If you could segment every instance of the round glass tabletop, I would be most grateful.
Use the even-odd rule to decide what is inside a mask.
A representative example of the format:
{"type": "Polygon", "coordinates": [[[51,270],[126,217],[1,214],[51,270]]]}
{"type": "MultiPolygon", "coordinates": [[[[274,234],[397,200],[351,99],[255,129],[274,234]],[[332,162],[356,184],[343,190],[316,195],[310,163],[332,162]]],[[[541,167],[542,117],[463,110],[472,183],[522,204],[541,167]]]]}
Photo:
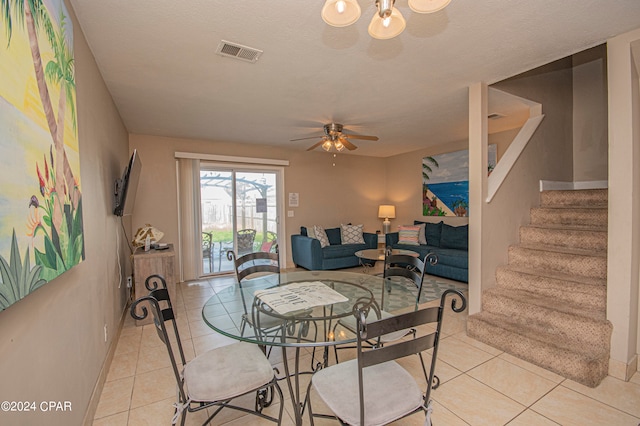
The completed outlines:
{"type": "Polygon", "coordinates": [[[417,290],[414,284],[407,281],[386,280],[382,277],[343,271],[297,271],[269,275],[244,281],[241,287],[235,282],[218,283],[214,288],[214,293],[202,309],[203,318],[210,327],[219,333],[238,340],[273,346],[323,346],[354,342],[356,336],[340,328],[334,335],[334,326],[339,319],[353,314],[354,306],[375,303],[377,307],[391,313],[399,313],[415,309],[417,290]]]}
{"type": "MultiPolygon", "coordinates": [[[[368,260],[379,261],[385,261],[385,249],[366,249],[355,252],[355,255],[359,258],[368,260]]],[[[414,257],[418,257],[419,253],[410,250],[402,249],[392,249],[391,252],[392,255],[406,255],[414,257]]]]}

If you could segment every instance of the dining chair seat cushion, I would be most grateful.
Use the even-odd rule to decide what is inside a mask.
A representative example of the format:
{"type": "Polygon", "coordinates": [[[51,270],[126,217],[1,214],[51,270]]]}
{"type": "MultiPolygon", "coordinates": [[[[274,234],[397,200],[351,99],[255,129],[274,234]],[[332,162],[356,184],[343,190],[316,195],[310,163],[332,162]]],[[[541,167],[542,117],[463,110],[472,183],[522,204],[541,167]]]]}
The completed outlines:
{"type": "MultiPolygon", "coordinates": [[[[423,405],[423,397],[422,392],[412,375],[395,361],[390,361],[363,369],[363,381],[365,416],[365,425],[379,425],[386,424],[412,412],[423,405]]],[[[334,365],[319,371],[312,376],[312,383],[318,395],[338,418],[350,425],[360,425],[360,410],[358,386],[358,365],[356,359],[334,365]]]]}
{"type": "MultiPolygon", "coordinates": [[[[263,330],[266,330],[281,326],[285,320],[269,315],[260,315],[260,325],[263,330]]],[[[247,322],[251,327],[254,327],[253,319],[252,315],[248,314],[243,314],[243,316],[247,322]]]]}
{"type": "Polygon", "coordinates": [[[273,368],[260,348],[256,345],[244,342],[239,342],[233,344],[216,348],[198,356],[187,364],[184,370],[184,378],[191,401],[201,402],[225,400],[243,394],[268,383],[273,379],[274,373],[273,368]]]}
{"type": "MultiPolygon", "coordinates": [[[[410,330],[401,330],[397,331],[381,336],[380,339],[381,343],[386,343],[398,340],[410,333],[410,330]]],[[[340,325],[355,333],[357,329],[357,325],[356,318],[351,315],[346,317],[339,320],[340,325]]],[[[383,310],[381,313],[381,318],[383,319],[388,318],[394,316],[394,315],[383,310]]]]}

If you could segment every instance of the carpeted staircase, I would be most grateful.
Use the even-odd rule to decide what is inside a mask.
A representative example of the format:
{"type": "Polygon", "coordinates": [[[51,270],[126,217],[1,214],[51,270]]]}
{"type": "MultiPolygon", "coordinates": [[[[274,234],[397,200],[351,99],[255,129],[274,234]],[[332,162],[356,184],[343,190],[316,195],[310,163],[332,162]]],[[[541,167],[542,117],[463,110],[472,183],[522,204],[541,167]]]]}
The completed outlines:
{"type": "Polygon", "coordinates": [[[469,336],[570,379],[591,387],[597,386],[608,373],[612,325],[606,318],[607,234],[607,189],[599,190],[545,191],[541,193],[541,207],[531,209],[531,224],[520,228],[520,244],[509,248],[509,263],[496,270],[496,287],[482,291],[482,312],[469,316],[467,323],[467,332],[469,336]]]}

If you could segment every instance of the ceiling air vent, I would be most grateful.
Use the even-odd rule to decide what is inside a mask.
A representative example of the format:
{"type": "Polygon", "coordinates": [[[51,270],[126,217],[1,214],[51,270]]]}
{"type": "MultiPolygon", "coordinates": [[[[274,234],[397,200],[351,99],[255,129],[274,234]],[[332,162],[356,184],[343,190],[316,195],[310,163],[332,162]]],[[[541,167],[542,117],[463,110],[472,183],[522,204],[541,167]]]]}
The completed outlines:
{"type": "Polygon", "coordinates": [[[505,116],[498,113],[490,113],[487,118],[490,120],[496,120],[504,117],[505,116]]]}
{"type": "Polygon", "coordinates": [[[222,40],[217,48],[216,53],[223,56],[230,57],[248,62],[255,63],[259,58],[263,52],[263,51],[257,49],[226,41],[222,40]]]}

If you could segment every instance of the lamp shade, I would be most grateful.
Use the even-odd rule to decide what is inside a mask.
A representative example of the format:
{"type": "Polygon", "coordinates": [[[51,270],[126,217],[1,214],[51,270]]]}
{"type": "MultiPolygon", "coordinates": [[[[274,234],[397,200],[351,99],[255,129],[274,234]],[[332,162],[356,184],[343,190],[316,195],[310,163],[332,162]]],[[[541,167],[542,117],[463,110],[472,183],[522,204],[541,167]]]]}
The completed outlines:
{"type": "Polygon", "coordinates": [[[387,219],[390,218],[394,218],[396,217],[395,210],[395,206],[393,205],[380,205],[379,207],[378,216],[379,218],[383,218],[387,219]]]}
{"type": "Polygon", "coordinates": [[[397,36],[406,28],[406,22],[402,15],[397,8],[393,7],[389,16],[383,17],[378,13],[375,14],[372,19],[368,28],[368,31],[371,37],[378,39],[389,39],[397,36]]]}
{"type": "Polygon", "coordinates": [[[420,13],[433,13],[438,11],[444,8],[449,4],[451,0],[408,0],[409,7],[415,12],[420,13]]]}
{"type": "Polygon", "coordinates": [[[321,12],[322,19],[328,24],[335,27],[342,27],[350,25],[357,21],[361,14],[361,10],[357,0],[326,0],[321,12]]]}

